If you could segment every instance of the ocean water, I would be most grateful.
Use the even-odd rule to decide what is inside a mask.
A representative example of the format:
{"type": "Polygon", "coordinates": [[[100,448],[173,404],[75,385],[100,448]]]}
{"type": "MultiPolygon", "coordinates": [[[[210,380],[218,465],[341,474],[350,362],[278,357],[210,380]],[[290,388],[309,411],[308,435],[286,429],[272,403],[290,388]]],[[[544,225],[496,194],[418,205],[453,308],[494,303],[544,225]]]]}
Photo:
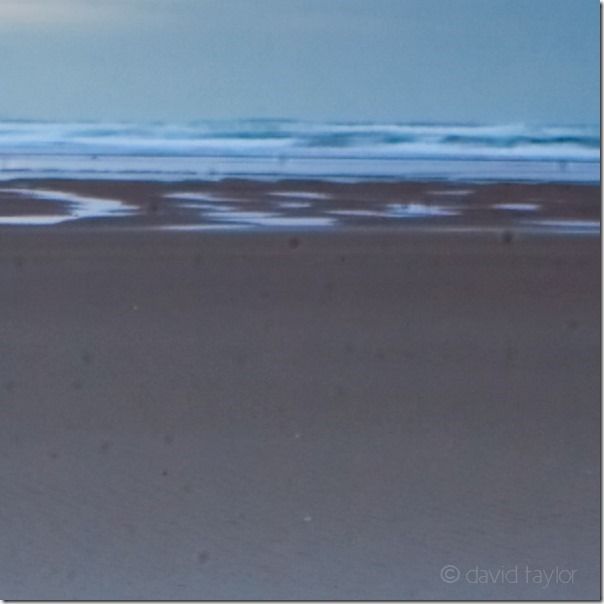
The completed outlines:
{"type": "Polygon", "coordinates": [[[201,179],[215,180],[228,177],[248,177],[272,179],[289,177],[352,180],[372,178],[395,179],[497,181],[598,182],[600,170],[600,139],[598,126],[528,126],[520,124],[493,125],[312,122],[289,120],[238,120],[234,121],[201,121],[185,124],[149,123],[123,123],[0,121],[0,179],[55,177],[170,180],[201,179]]]}

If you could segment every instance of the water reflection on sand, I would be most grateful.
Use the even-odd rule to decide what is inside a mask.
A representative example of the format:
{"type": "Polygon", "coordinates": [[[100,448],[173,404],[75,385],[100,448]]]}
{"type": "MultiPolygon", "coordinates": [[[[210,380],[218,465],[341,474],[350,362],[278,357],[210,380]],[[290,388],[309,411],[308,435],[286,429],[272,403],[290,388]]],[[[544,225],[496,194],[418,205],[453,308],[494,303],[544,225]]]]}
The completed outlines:
{"type": "Polygon", "coordinates": [[[456,232],[499,229],[592,235],[600,232],[598,188],[594,186],[514,183],[473,183],[471,187],[455,183],[403,182],[379,182],[288,181],[270,182],[231,179],[220,182],[165,183],[136,181],[17,181],[0,189],[0,225],[51,226],[65,223],[86,224],[188,230],[274,229],[339,229],[343,228],[434,229],[456,232]]]}

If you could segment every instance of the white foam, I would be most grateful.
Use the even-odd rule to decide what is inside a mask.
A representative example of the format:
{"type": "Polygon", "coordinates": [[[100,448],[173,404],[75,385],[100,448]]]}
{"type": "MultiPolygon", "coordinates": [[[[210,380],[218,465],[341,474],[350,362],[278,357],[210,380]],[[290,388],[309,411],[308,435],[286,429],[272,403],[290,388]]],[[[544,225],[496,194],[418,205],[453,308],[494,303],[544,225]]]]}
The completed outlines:
{"type": "Polygon", "coordinates": [[[70,219],[68,216],[56,215],[29,215],[27,216],[0,216],[0,224],[5,225],[52,225],[60,223],[70,219]]]}
{"type": "Polygon", "coordinates": [[[90,197],[67,192],[38,189],[16,188],[0,189],[1,192],[8,193],[39,200],[63,202],[69,205],[68,214],[62,215],[36,216],[0,216],[0,221],[4,224],[54,224],[84,218],[131,215],[137,211],[136,207],[125,204],[119,200],[90,197]]]}
{"type": "Polygon", "coordinates": [[[234,211],[232,212],[224,212],[208,213],[204,216],[217,220],[255,226],[270,227],[322,227],[334,225],[334,219],[327,217],[290,217],[268,212],[234,211]]]}
{"type": "Polygon", "coordinates": [[[258,226],[283,227],[297,227],[304,228],[325,227],[332,226],[336,222],[332,219],[327,217],[294,217],[274,216],[261,219],[257,219],[251,222],[258,226]]]}
{"type": "Polygon", "coordinates": [[[459,215],[460,211],[442,207],[443,206],[430,205],[419,203],[411,203],[407,204],[389,204],[384,216],[399,218],[431,217],[440,216],[452,216],[459,215]]]}
{"type": "MultiPolygon", "coordinates": [[[[314,122],[290,120],[254,120],[198,120],[193,123],[137,123],[0,121],[0,179],[20,177],[26,171],[30,177],[141,178],[156,180],[189,180],[197,177],[214,179],[227,176],[296,177],[394,177],[418,178],[431,176],[452,180],[472,179],[577,182],[599,182],[600,153],[599,124],[588,126],[532,126],[521,124],[494,124],[490,125],[314,122]]],[[[323,199],[326,195],[311,191],[281,191],[276,194],[292,198],[323,199]]]]}
{"type": "Polygon", "coordinates": [[[384,212],[368,210],[358,210],[352,209],[350,210],[333,210],[328,212],[329,214],[342,216],[361,217],[386,217],[389,215],[384,212]]]}
{"type": "Polygon", "coordinates": [[[217,121],[207,120],[188,124],[150,123],[14,122],[8,121],[0,122],[0,148],[8,154],[23,153],[58,153],[95,155],[156,155],[254,156],[281,155],[283,160],[293,156],[318,157],[332,156],[349,157],[389,156],[398,158],[427,157],[464,157],[544,159],[563,161],[578,159],[599,161],[598,125],[579,127],[550,126],[538,127],[519,124],[466,125],[456,124],[346,123],[267,120],[241,120],[217,121]]]}
{"type": "Polygon", "coordinates": [[[233,199],[220,197],[210,193],[188,192],[176,192],[164,194],[164,197],[173,199],[193,201],[219,202],[228,201],[236,201],[233,199]]]}
{"type": "Polygon", "coordinates": [[[279,192],[272,192],[271,195],[275,196],[314,200],[320,200],[329,199],[331,196],[327,194],[318,192],[306,191],[281,191],[279,192]]]}
{"type": "Polygon", "coordinates": [[[561,219],[541,219],[539,220],[534,220],[526,221],[525,224],[529,224],[535,226],[550,228],[554,230],[565,232],[591,234],[600,234],[600,221],[596,220],[561,219]]]}
{"type": "Polygon", "coordinates": [[[540,204],[530,203],[501,203],[490,206],[495,209],[507,211],[518,211],[522,212],[529,211],[537,211],[541,207],[540,204]]]}
{"type": "Polygon", "coordinates": [[[285,209],[303,209],[311,207],[311,204],[308,202],[280,202],[278,207],[285,209]]]}

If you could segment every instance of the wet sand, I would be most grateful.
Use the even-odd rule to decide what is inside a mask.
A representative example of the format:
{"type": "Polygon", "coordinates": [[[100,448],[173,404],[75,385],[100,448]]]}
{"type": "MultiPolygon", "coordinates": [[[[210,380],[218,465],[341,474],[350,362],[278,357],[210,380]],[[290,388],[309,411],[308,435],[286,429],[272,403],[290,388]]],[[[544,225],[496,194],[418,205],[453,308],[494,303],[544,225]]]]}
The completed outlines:
{"type": "Polygon", "coordinates": [[[0,189],[0,224],[52,224],[63,221],[66,226],[78,228],[86,224],[133,228],[231,229],[238,228],[389,228],[426,227],[464,230],[507,229],[525,231],[549,229],[556,230],[560,227],[599,230],[600,212],[600,192],[598,186],[585,184],[493,183],[406,182],[388,181],[326,182],[315,180],[290,180],[262,181],[231,179],[213,182],[174,182],[46,180],[23,180],[5,182],[0,189]]]}
{"type": "Polygon", "coordinates": [[[0,511],[0,597],[7,599],[582,599],[600,596],[600,243],[597,237],[452,233],[375,229],[331,232],[221,233],[170,232],[73,224],[49,228],[5,228],[0,231],[2,345],[0,463],[4,489],[0,511]],[[519,568],[517,583],[473,583],[468,571],[519,568]],[[532,570],[574,569],[573,582],[527,583],[525,567],[532,570]],[[456,565],[462,576],[451,584],[440,577],[444,565],[456,565]]]}

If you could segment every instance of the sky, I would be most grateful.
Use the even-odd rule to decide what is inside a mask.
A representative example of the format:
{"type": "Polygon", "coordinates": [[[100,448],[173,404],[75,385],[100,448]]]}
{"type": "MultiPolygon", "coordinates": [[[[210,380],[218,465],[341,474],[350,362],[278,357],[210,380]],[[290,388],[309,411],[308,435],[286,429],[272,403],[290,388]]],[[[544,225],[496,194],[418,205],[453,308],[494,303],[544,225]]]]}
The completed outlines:
{"type": "Polygon", "coordinates": [[[558,124],[597,124],[599,120],[599,0],[0,0],[0,119],[138,121],[189,121],[198,119],[285,118],[312,120],[558,124]]]}

